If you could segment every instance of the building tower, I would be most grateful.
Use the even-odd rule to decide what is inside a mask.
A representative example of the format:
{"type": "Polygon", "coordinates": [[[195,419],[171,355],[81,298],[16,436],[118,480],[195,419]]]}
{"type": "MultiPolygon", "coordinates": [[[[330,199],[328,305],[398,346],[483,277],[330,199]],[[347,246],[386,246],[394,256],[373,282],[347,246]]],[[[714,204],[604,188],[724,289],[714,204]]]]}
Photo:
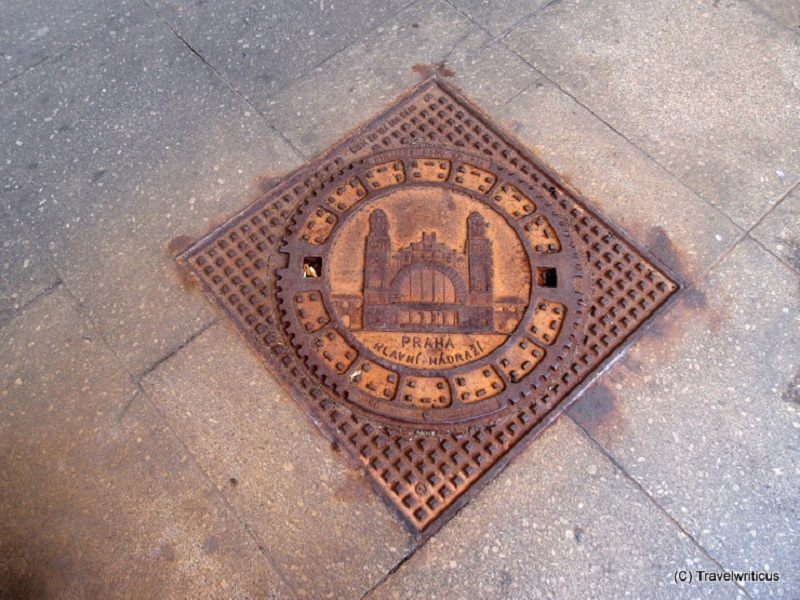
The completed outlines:
{"type": "Polygon", "coordinates": [[[467,219],[467,235],[465,253],[467,257],[469,273],[469,305],[478,307],[472,318],[472,326],[478,328],[493,327],[494,318],[493,299],[493,271],[491,242],[486,236],[487,223],[478,212],[472,212],[467,219]]]}
{"type": "MultiPolygon", "coordinates": [[[[377,305],[389,303],[389,294],[387,281],[391,248],[388,219],[384,210],[376,209],[371,214],[369,219],[370,229],[366,239],[365,252],[364,281],[364,305],[377,305]]],[[[377,314],[364,315],[365,322],[369,322],[381,317],[377,314]]]]}
{"type": "Polygon", "coordinates": [[[478,212],[473,212],[468,216],[467,225],[466,253],[469,265],[469,278],[470,292],[482,296],[488,294],[488,303],[475,303],[483,306],[491,304],[493,289],[493,273],[491,241],[486,238],[485,232],[487,225],[482,216],[478,212]]]}

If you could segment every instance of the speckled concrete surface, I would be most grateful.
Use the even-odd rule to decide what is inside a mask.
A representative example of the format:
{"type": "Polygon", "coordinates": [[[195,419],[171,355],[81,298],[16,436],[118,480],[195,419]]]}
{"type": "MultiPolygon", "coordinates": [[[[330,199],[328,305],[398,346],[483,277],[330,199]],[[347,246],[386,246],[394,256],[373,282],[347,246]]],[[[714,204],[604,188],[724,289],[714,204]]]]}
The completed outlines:
{"type": "Polygon", "coordinates": [[[773,209],[752,231],[752,236],[795,270],[800,271],[800,189],[796,189],[773,209]]]}
{"type": "Polygon", "coordinates": [[[38,295],[45,292],[59,281],[55,272],[50,266],[45,255],[34,241],[32,235],[23,224],[7,211],[0,208],[0,278],[0,322],[12,317],[15,313],[38,295]]]}
{"type": "MultiPolygon", "coordinates": [[[[800,407],[792,398],[800,351],[797,274],[749,239],[742,242],[711,271],[656,328],[610,369],[599,385],[570,410],[578,422],[645,491],[719,562],[737,571],[770,570],[780,563],[785,589],[799,589],[800,555],[787,549],[800,547],[800,528],[796,516],[800,507],[800,448],[797,444],[800,425],[800,407]]],[[[745,586],[756,596],[769,595],[770,583],[745,586]]]]}
{"type": "Polygon", "coordinates": [[[0,598],[375,598],[800,597],[799,506],[798,199],[800,195],[800,14],[795,0],[688,0],[635,4],[620,2],[481,0],[198,2],[155,0],[88,2],[6,2],[0,25],[0,598]],[[170,253],[253,199],[256,178],[289,172],[377,113],[432,69],[461,90],[688,285],[684,296],[586,390],[569,411],[433,538],[419,546],[353,467],[317,431],[197,290],[179,278],[170,253]],[[777,573],[778,582],[678,582],[676,571],[777,573]]]}
{"type": "Polygon", "coordinates": [[[65,0],[57,5],[49,0],[8,0],[3,3],[3,22],[0,28],[0,82],[4,83],[40,65],[68,49],[75,44],[92,37],[98,29],[103,29],[116,16],[125,12],[135,2],[127,0],[108,2],[101,0],[65,0]]]}
{"type": "Polygon", "coordinates": [[[548,0],[452,0],[451,4],[482,28],[494,36],[500,36],[514,28],[519,22],[551,2],[548,0]]]}
{"type": "Polygon", "coordinates": [[[174,429],[181,432],[187,447],[283,572],[298,597],[360,597],[412,549],[412,539],[372,492],[369,483],[336,452],[305,415],[270,378],[264,378],[264,367],[228,324],[220,322],[149,374],[141,385],[174,429]]]}
{"type": "Polygon", "coordinates": [[[340,2],[336,0],[307,0],[292,2],[277,0],[255,3],[227,0],[211,2],[174,2],[170,0],[146,0],[146,4],[150,6],[217,71],[246,96],[254,100],[267,97],[310,69],[323,63],[331,56],[383,24],[413,0],[373,0],[369,2],[340,2]]]}
{"type": "Polygon", "coordinates": [[[0,88],[1,126],[9,143],[2,148],[2,197],[13,213],[27,225],[58,272],[131,374],[139,374],[215,318],[212,309],[187,295],[171,266],[168,245],[177,235],[201,236],[215,219],[236,211],[251,192],[252,177],[261,173],[281,173],[298,165],[302,158],[236,94],[209,69],[144,6],[138,6],[114,20],[112,28],[96,31],[93,38],[69,50],[46,68],[36,69],[0,88]]]}
{"type": "Polygon", "coordinates": [[[137,392],[136,388],[91,326],[85,323],[71,294],[62,285],[1,329],[2,363],[0,367],[0,534],[0,586],[3,598],[204,597],[245,597],[253,595],[288,594],[288,590],[252,538],[160,416],[137,392]]]}
{"type": "Polygon", "coordinates": [[[790,30],[796,32],[800,31],[800,4],[794,2],[782,0],[750,0],[750,4],[761,9],[767,16],[774,18],[790,30]]]}
{"type": "Polygon", "coordinates": [[[266,118],[285,134],[307,157],[317,154],[335,142],[345,133],[361,125],[369,115],[376,114],[396,97],[420,81],[420,76],[412,69],[417,65],[448,63],[471,52],[475,52],[490,41],[490,37],[443,0],[414,4],[288,86],[268,99],[264,107],[266,118]]]}
{"type": "Polygon", "coordinates": [[[570,185],[613,221],[641,242],[667,266],[686,281],[692,281],[712,265],[722,254],[733,246],[743,233],[731,220],[700,197],[682,181],[660,167],[648,156],[543,77],[539,77],[533,84],[498,112],[500,121],[542,160],[558,171],[570,185]]]}
{"type": "Polygon", "coordinates": [[[597,2],[573,0],[554,3],[514,30],[506,43],[562,88],[742,226],[750,227],[800,179],[797,133],[800,129],[800,47],[796,34],[746,3],[737,0],[653,2],[633,12],[629,3],[612,0],[597,2]]]}

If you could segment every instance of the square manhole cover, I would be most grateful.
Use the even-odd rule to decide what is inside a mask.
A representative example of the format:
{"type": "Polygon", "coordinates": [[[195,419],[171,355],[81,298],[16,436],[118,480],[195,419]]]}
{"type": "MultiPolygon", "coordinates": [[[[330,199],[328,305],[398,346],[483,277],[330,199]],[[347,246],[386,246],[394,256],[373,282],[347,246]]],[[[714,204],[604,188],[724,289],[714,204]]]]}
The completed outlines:
{"type": "Polygon", "coordinates": [[[181,266],[201,281],[206,291],[319,427],[369,473],[377,489],[418,535],[429,536],[507,463],[515,449],[538,434],[566,406],[565,399],[667,301],[678,287],[622,234],[593,212],[516,142],[441,81],[430,79],[316,161],[304,167],[178,257],[181,266]]]}

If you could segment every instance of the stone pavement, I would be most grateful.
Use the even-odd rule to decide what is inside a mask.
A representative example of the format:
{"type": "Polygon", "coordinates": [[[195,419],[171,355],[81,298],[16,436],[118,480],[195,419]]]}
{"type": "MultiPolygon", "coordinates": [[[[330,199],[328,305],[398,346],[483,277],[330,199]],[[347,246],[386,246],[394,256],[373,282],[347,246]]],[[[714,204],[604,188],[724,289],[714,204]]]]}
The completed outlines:
{"type": "Polygon", "coordinates": [[[0,20],[0,598],[425,598],[800,597],[800,98],[800,5],[794,0],[682,0],[633,3],[616,0],[341,0],[254,3],[147,0],[6,0],[0,20]],[[637,239],[688,285],[681,299],[594,382],[570,409],[434,537],[421,548],[353,468],[330,446],[216,311],[178,273],[171,258],[177,236],[198,237],[253,198],[255,177],[281,175],[310,159],[420,80],[420,65],[438,65],[440,74],[505,127],[619,227],[637,239]],[[779,582],[674,582],[677,570],[777,573],[779,582]]]}

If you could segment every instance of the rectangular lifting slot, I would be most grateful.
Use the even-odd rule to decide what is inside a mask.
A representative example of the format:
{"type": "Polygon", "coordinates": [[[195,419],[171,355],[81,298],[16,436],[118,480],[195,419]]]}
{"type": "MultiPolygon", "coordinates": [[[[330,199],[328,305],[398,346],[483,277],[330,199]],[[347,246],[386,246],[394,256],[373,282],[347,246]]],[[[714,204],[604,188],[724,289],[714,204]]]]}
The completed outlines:
{"type": "Polygon", "coordinates": [[[550,267],[538,267],[536,270],[536,283],[538,287],[553,288],[557,288],[557,272],[556,268],[550,267]]]}
{"type": "Polygon", "coordinates": [[[302,270],[302,277],[320,278],[322,274],[322,257],[306,257],[303,259],[302,270]]]}

